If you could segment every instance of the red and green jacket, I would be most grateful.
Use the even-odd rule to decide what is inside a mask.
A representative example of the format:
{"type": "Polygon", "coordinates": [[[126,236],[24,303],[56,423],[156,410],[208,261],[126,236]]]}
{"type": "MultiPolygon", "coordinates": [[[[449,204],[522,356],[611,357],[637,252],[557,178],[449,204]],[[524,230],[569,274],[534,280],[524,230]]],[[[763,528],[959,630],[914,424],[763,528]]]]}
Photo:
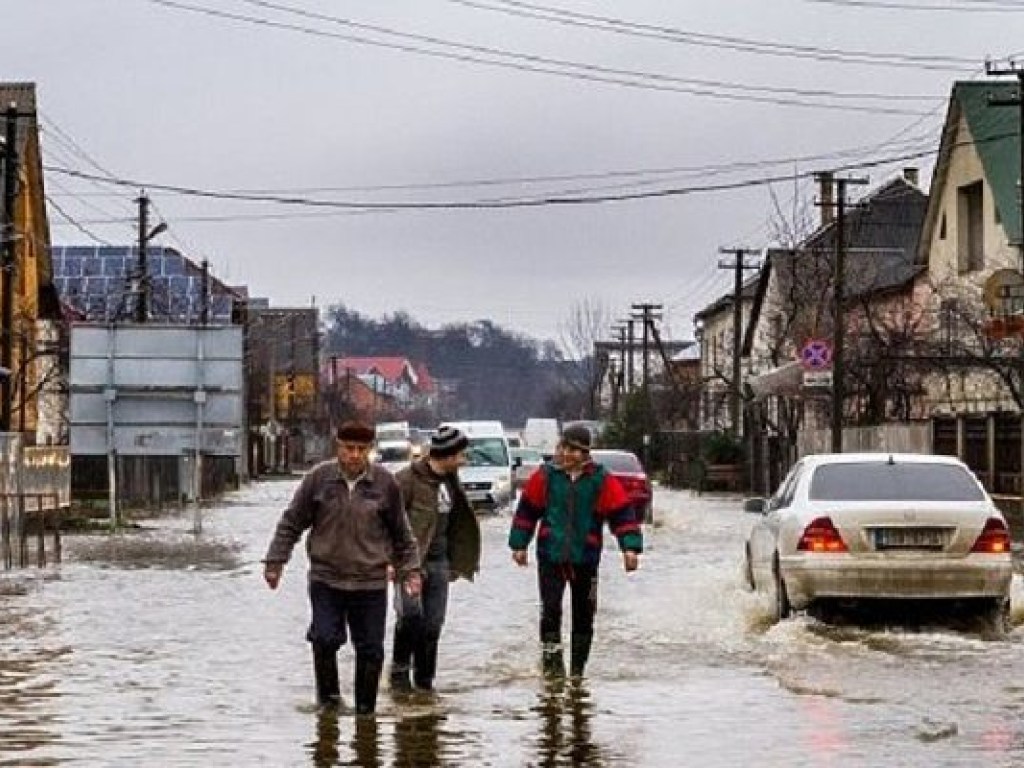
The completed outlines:
{"type": "Polygon", "coordinates": [[[552,464],[544,464],[531,475],[524,487],[513,520],[509,536],[509,545],[512,550],[525,550],[537,531],[537,560],[548,563],[597,564],[600,560],[603,543],[602,532],[605,521],[618,541],[620,549],[641,552],[643,546],[641,528],[625,492],[619,481],[599,465],[591,462],[584,466],[582,473],[574,482],[564,470],[552,464]]]}

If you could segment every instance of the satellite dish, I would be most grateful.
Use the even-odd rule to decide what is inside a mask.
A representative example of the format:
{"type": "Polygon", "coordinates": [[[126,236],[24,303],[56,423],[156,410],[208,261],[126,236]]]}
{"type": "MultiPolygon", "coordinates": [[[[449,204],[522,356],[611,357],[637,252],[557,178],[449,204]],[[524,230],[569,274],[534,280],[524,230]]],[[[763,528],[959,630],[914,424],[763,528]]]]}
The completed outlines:
{"type": "Polygon", "coordinates": [[[986,306],[992,314],[1001,315],[1012,314],[1021,310],[1024,303],[1024,276],[1017,270],[1005,268],[994,271],[985,282],[983,290],[983,299],[986,306]]]}

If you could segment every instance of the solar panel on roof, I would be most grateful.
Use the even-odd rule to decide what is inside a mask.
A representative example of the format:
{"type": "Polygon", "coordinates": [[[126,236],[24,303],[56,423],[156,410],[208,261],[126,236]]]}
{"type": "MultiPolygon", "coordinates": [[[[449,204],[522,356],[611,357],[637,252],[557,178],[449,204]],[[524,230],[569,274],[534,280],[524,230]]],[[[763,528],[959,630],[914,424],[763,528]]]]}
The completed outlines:
{"type": "MultiPolygon", "coordinates": [[[[129,320],[134,310],[135,296],[132,288],[133,274],[137,266],[137,248],[124,246],[57,246],[52,249],[52,256],[55,284],[61,299],[90,321],[104,322],[116,319],[129,320]]],[[[150,276],[150,318],[156,321],[171,322],[196,322],[200,314],[202,284],[200,268],[172,248],[147,248],[147,271],[150,276]]],[[[210,302],[209,320],[215,323],[228,323],[231,319],[232,296],[229,288],[211,275],[209,280],[210,302]]]]}

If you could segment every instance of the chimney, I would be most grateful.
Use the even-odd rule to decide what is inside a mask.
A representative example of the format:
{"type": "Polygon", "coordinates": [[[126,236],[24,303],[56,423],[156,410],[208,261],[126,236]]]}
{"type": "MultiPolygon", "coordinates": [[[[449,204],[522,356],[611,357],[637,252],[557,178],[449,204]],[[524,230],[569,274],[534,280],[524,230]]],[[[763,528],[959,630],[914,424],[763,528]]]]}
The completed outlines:
{"type": "Polygon", "coordinates": [[[903,170],[903,179],[909,184],[915,187],[919,187],[919,169],[916,167],[905,167],[903,170]]]}
{"type": "Polygon", "coordinates": [[[819,183],[819,205],[821,209],[821,227],[829,226],[834,220],[835,208],[834,177],[832,171],[828,171],[815,174],[819,183]]]}

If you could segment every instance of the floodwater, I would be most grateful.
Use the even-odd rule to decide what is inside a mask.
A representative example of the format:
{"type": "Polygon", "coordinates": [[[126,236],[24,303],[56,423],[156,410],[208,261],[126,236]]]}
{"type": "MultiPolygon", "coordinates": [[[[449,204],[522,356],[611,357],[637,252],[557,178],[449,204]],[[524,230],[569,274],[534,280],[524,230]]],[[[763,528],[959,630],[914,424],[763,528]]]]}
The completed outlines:
{"type": "MultiPolygon", "coordinates": [[[[1007,766],[1024,764],[1024,629],[1017,626],[1005,642],[940,627],[829,627],[803,616],[772,626],[767,600],[743,591],[739,564],[743,538],[752,521],[735,498],[691,497],[687,492],[657,491],[656,516],[640,572],[626,576],[613,549],[608,549],[603,567],[596,643],[585,683],[550,685],[538,679],[536,574],[512,565],[505,546],[508,517],[484,517],[485,561],[477,582],[454,584],[435,697],[396,702],[383,684],[376,719],[317,713],[304,633],[307,617],[303,553],[299,549],[277,593],[263,586],[259,558],[295,480],[255,484],[207,511],[199,540],[187,533],[189,518],[150,521],[151,530],[116,537],[69,538],[60,568],[3,575],[0,581],[0,766],[627,766],[735,766],[755,759],[760,766],[1007,766]]],[[[343,693],[350,687],[352,655],[348,647],[341,654],[343,693]]],[[[1014,610],[1019,622],[1024,599],[1014,583],[1014,610]]]]}

